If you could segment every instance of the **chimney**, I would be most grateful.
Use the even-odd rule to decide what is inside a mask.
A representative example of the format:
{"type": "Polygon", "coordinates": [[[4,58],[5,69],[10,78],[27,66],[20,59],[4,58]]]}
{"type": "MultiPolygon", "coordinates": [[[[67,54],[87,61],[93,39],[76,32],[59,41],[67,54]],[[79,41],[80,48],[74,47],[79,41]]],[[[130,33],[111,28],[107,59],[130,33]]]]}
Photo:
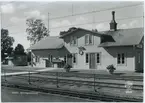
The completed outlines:
{"type": "Polygon", "coordinates": [[[110,23],[110,30],[112,31],[116,31],[117,29],[117,24],[115,20],[115,11],[112,11],[112,19],[110,23]]]}

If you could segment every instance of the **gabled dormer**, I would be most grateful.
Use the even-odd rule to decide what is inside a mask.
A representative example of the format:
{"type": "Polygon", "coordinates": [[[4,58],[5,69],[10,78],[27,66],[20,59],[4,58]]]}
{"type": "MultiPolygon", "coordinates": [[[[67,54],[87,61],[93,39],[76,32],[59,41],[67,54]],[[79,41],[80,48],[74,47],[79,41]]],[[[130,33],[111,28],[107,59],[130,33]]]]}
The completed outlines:
{"type": "Polygon", "coordinates": [[[97,45],[96,42],[100,43],[100,38],[102,34],[101,34],[98,32],[96,32],[89,30],[81,28],[77,28],[73,27],[71,28],[67,31],[64,31],[60,33],[60,38],[62,38],[64,40],[65,44],[72,46],[86,46],[97,45]],[[97,37],[98,40],[97,41],[95,37],[97,37]]]}
{"type": "Polygon", "coordinates": [[[103,34],[98,32],[85,29],[81,28],[77,28],[73,27],[71,28],[67,31],[60,32],[60,39],[61,37],[64,41],[66,46],[76,47],[83,46],[97,46],[101,43],[108,42],[112,42],[112,41],[114,42],[113,38],[111,37],[113,36],[103,34]]]}

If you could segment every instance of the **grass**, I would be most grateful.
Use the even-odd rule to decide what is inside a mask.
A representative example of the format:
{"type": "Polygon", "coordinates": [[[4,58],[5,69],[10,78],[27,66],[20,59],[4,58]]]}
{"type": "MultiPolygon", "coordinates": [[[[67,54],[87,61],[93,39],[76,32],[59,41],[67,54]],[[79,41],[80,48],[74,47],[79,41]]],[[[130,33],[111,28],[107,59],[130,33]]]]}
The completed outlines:
{"type": "MultiPolygon", "coordinates": [[[[23,71],[21,72],[26,71],[31,71],[29,70],[33,71],[37,70],[46,69],[44,68],[31,67],[27,66],[6,66],[2,65],[2,73],[4,69],[6,72],[18,72],[23,71]]],[[[93,74],[98,74],[101,75],[99,74],[105,75],[103,74],[107,75],[111,75],[106,68],[106,70],[89,69],[88,70],[82,69],[71,69],[69,73],[78,73],[93,74]]],[[[115,71],[113,75],[120,76],[143,76],[143,73],[137,73],[133,71],[115,71]]],[[[51,71],[54,72],[64,72],[66,71],[62,68],[58,68],[58,69],[51,70],[50,73],[51,71]]]]}
{"type": "MultiPolygon", "coordinates": [[[[143,91],[134,91],[133,89],[132,93],[128,94],[126,93],[126,89],[111,88],[101,87],[98,89],[97,85],[96,88],[97,92],[98,91],[97,93],[105,94],[115,96],[124,97],[128,97],[128,98],[132,97],[137,98],[141,98],[142,100],[143,96],[143,91]]],[[[29,85],[27,79],[23,79],[23,80],[18,78],[10,77],[6,79],[8,80],[8,84],[9,82],[13,84],[22,85],[27,86],[25,87],[30,86],[31,88],[31,86],[33,87],[34,86],[42,88],[52,88],[56,89],[56,83],[54,82],[30,82],[33,84],[29,85]]],[[[64,84],[59,83],[59,89],[70,90],[76,91],[78,92],[80,91],[88,93],[94,93],[94,87],[92,86],[88,86],[77,84],[79,85],[70,85],[66,83],[64,84]]]]}

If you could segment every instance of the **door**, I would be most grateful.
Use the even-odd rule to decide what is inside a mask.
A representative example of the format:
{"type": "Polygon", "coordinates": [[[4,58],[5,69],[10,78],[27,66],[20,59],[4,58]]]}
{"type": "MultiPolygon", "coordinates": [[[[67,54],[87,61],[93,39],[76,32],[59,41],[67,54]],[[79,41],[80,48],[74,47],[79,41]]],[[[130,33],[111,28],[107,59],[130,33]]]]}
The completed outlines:
{"type": "Polygon", "coordinates": [[[72,62],[72,54],[67,54],[67,64],[68,64],[73,67],[72,62]]]}
{"type": "Polygon", "coordinates": [[[50,64],[48,60],[45,60],[45,65],[46,67],[50,67],[50,64]]]}
{"type": "Polygon", "coordinates": [[[90,69],[95,69],[96,68],[95,59],[95,53],[90,53],[89,65],[90,69]]]}

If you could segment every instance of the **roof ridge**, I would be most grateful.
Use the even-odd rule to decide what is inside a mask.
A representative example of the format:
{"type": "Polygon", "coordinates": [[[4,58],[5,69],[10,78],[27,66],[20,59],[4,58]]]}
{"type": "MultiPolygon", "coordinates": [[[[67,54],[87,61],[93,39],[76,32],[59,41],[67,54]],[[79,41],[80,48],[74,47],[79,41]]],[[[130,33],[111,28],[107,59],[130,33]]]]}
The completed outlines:
{"type": "MultiPolygon", "coordinates": [[[[144,29],[144,27],[138,27],[134,28],[130,28],[120,29],[115,30],[117,31],[121,30],[125,30],[138,29],[144,29]]],[[[111,30],[106,30],[104,31],[97,31],[100,32],[107,32],[111,30]]],[[[114,32],[113,30],[112,32],[114,32]]]]}

